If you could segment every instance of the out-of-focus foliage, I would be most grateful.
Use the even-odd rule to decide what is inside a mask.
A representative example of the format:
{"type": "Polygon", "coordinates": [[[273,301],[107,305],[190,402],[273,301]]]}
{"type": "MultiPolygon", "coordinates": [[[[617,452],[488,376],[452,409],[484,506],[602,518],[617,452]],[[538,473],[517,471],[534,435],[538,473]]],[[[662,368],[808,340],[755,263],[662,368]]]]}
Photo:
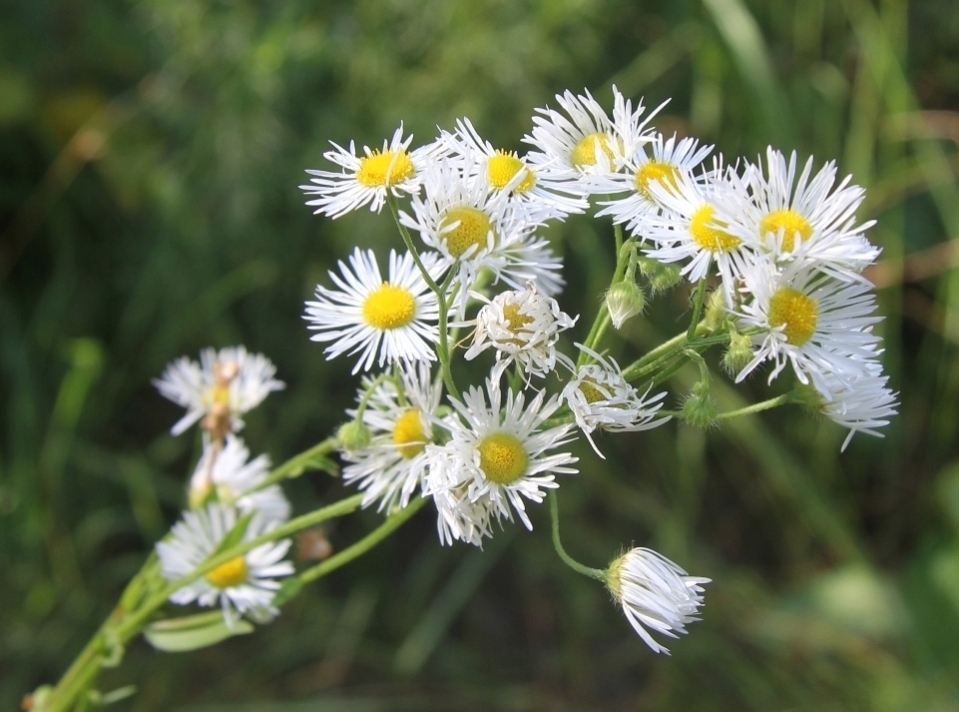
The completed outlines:
{"type": "MultiPolygon", "coordinates": [[[[841,457],[839,429],[791,410],[740,420],[708,433],[677,426],[605,440],[606,463],[582,448],[582,475],[563,482],[566,545],[580,558],[600,566],[632,542],[654,546],[696,574],[711,576],[704,617],[666,658],[651,656],[599,586],[566,570],[552,552],[541,510],[532,536],[511,526],[483,549],[440,547],[425,513],[360,563],[304,591],[272,625],[198,653],[162,654],[137,641],[122,668],[105,673],[102,690],[136,683],[139,692],[114,709],[252,712],[422,710],[959,710],[959,257],[959,158],[959,14],[950,0],[641,1],[629,0],[330,0],[321,3],[184,0],[8,3],[0,31],[0,706],[14,710],[25,692],[59,677],[177,513],[197,442],[166,435],[177,414],[149,385],[167,361],[209,345],[242,344],[269,355],[290,387],[248,417],[247,442],[279,461],[330,433],[355,391],[345,360],[326,364],[301,323],[302,300],[351,247],[398,244],[388,219],[357,213],[334,223],[311,216],[297,187],[330,141],[378,144],[402,120],[423,142],[464,114],[497,145],[519,149],[532,112],[561,90],[587,88],[607,103],[610,84],[653,105],[672,98],[656,125],[713,142],[728,156],[756,156],[768,143],[839,164],[869,191],[867,217],[879,218],[871,237],[884,248],[882,264],[870,274],[880,288],[888,368],[903,411],[880,442],[859,436],[841,457]]],[[[611,238],[595,221],[573,220],[551,234],[570,262],[564,308],[595,310],[612,263],[611,238]]],[[[676,293],[661,323],[633,323],[624,336],[640,350],[684,323],[685,294],[676,293]]],[[[299,512],[343,491],[323,474],[294,482],[289,491],[299,512]]],[[[373,513],[325,533],[338,548],[375,524],[373,513]]],[[[745,397],[728,383],[716,385],[722,406],[733,407],[745,397]]],[[[680,372],[674,386],[691,385],[694,374],[680,372]]]]}

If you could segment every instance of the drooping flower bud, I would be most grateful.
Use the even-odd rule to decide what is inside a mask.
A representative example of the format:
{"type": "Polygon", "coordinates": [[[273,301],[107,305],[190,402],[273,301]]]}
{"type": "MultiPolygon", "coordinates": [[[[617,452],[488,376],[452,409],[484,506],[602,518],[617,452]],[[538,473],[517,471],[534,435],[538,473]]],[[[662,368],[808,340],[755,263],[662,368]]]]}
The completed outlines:
{"type": "Polygon", "coordinates": [[[340,447],[348,451],[355,452],[363,449],[369,445],[371,440],[371,435],[367,427],[360,421],[355,420],[346,423],[341,426],[337,432],[337,437],[340,447]]]}
{"type": "Polygon", "coordinates": [[[611,286],[606,295],[606,303],[609,314],[615,328],[620,329],[627,320],[643,311],[646,300],[642,289],[631,280],[618,282],[611,286]]]}
{"type": "Polygon", "coordinates": [[[722,361],[722,365],[727,372],[734,375],[737,374],[745,368],[753,358],[754,354],[753,351],[752,338],[748,335],[738,333],[735,329],[730,328],[730,342],[724,355],[722,361]]]}
{"type": "Polygon", "coordinates": [[[716,425],[718,418],[718,406],[710,393],[708,381],[701,381],[694,385],[689,395],[683,404],[681,411],[681,416],[684,421],[691,425],[704,428],[709,428],[716,425]]]}

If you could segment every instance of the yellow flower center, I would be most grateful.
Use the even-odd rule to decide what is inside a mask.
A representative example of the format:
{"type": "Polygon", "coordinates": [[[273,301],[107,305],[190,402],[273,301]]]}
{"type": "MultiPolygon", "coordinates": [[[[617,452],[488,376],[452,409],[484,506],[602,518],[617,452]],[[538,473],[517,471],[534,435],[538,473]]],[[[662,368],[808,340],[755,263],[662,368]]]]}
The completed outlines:
{"type": "Polygon", "coordinates": [[[741,243],[738,238],[713,226],[725,227],[725,223],[713,220],[715,209],[710,205],[704,205],[693,213],[690,219],[689,230],[693,239],[700,247],[711,252],[727,252],[736,248],[741,243]]]}
{"type": "Polygon", "coordinates": [[[411,459],[425,450],[425,445],[428,440],[423,427],[419,409],[409,409],[398,418],[393,430],[393,440],[401,456],[405,459],[411,459]]]}
{"type": "Polygon", "coordinates": [[[230,401],[230,391],[228,385],[221,384],[217,384],[210,389],[207,396],[210,404],[218,404],[228,406],[230,401]]]}
{"type": "Polygon", "coordinates": [[[650,191],[649,186],[651,181],[655,181],[667,189],[676,188],[679,175],[678,169],[672,164],[650,160],[637,170],[634,179],[636,190],[648,200],[655,201],[650,191]]]}
{"type": "Polygon", "coordinates": [[[774,327],[782,326],[788,343],[797,346],[801,346],[810,340],[816,330],[818,319],[818,305],[817,301],[793,288],[780,288],[770,299],[768,315],[770,325],[774,327]]]}
{"type": "Polygon", "coordinates": [[[408,324],[412,321],[415,315],[415,300],[413,294],[406,288],[384,282],[379,288],[369,294],[363,304],[362,311],[363,317],[367,324],[377,329],[384,330],[399,328],[408,324]]]}
{"type": "Polygon", "coordinates": [[[376,150],[370,155],[360,159],[360,165],[356,174],[357,182],[366,187],[390,187],[415,176],[415,170],[411,158],[405,150],[395,151],[390,150],[384,151],[376,150]]]}
{"type": "Polygon", "coordinates": [[[223,589],[236,586],[246,581],[249,573],[247,565],[243,556],[239,556],[224,563],[210,571],[206,575],[207,581],[217,588],[223,589]]]}
{"type": "Polygon", "coordinates": [[[571,162],[574,167],[581,168],[596,165],[597,161],[596,150],[597,143],[610,162],[614,161],[614,155],[610,146],[610,142],[609,138],[606,134],[597,132],[589,134],[582,138],[575,146],[571,155],[571,162]]]}
{"type": "Polygon", "coordinates": [[[607,394],[600,390],[595,383],[587,380],[583,380],[578,388],[586,400],[590,404],[600,401],[604,401],[608,399],[607,394]]]}
{"type": "Polygon", "coordinates": [[[528,462],[528,456],[522,443],[513,435],[503,432],[497,432],[486,436],[479,444],[477,448],[480,456],[480,468],[489,480],[500,485],[506,485],[518,479],[525,473],[528,462]]]}
{"type": "Polygon", "coordinates": [[[507,303],[503,308],[503,314],[507,321],[510,329],[513,333],[517,333],[535,320],[531,317],[521,313],[519,305],[514,303],[507,303]]]}
{"type": "Polygon", "coordinates": [[[798,232],[801,241],[807,240],[812,236],[813,229],[809,222],[797,212],[791,209],[773,211],[763,217],[760,223],[760,231],[762,235],[769,233],[777,236],[781,230],[784,232],[783,245],[783,251],[791,252],[795,246],[795,237],[798,232]]]}
{"type": "Polygon", "coordinates": [[[454,258],[458,258],[474,245],[481,249],[486,246],[488,236],[492,229],[492,223],[487,215],[481,210],[470,207],[457,207],[448,210],[439,225],[440,231],[450,253],[454,258]],[[444,232],[445,228],[455,223],[459,223],[452,229],[444,232]]]}
{"type": "Polygon", "coordinates": [[[516,193],[525,193],[535,185],[536,179],[532,170],[527,166],[514,153],[497,150],[487,161],[487,177],[491,186],[498,190],[504,189],[515,177],[520,170],[525,170],[525,176],[512,191],[516,193]]]}

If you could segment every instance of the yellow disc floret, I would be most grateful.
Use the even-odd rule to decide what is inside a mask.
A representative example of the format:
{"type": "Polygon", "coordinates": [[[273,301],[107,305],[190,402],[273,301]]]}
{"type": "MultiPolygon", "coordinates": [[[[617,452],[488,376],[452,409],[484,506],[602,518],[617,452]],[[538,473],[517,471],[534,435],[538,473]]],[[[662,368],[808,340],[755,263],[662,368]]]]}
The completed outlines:
{"type": "Polygon", "coordinates": [[[416,309],[414,296],[410,291],[403,287],[384,282],[381,286],[366,297],[362,307],[362,315],[367,324],[377,329],[386,330],[398,328],[409,324],[415,316],[416,309]]]}
{"type": "Polygon", "coordinates": [[[405,150],[395,151],[390,150],[384,151],[372,151],[371,155],[361,158],[359,167],[356,174],[357,182],[366,187],[391,187],[415,176],[415,169],[409,154],[405,150]]]}
{"type": "Polygon", "coordinates": [[[218,588],[223,589],[236,586],[246,581],[249,573],[245,559],[242,555],[228,561],[213,569],[206,574],[206,578],[209,583],[218,588]]]}
{"type": "Polygon", "coordinates": [[[579,389],[588,404],[592,404],[601,401],[608,400],[608,396],[595,383],[588,380],[585,380],[580,383],[579,389]]]}
{"type": "Polygon", "coordinates": [[[477,447],[480,458],[480,468],[489,480],[500,485],[506,485],[518,479],[525,473],[528,462],[528,455],[522,443],[513,435],[503,432],[497,432],[486,436],[482,439],[477,447]]]}
{"type": "Polygon", "coordinates": [[[799,213],[791,209],[773,211],[763,217],[760,223],[760,232],[764,235],[771,233],[776,237],[782,230],[784,234],[782,247],[783,251],[791,252],[795,246],[795,237],[797,232],[801,241],[809,240],[813,232],[811,224],[799,213]]]}
{"type": "Polygon", "coordinates": [[[527,315],[520,312],[520,305],[513,303],[507,303],[503,308],[503,314],[509,324],[509,328],[513,333],[517,333],[527,325],[534,321],[533,317],[527,315]]]}
{"type": "Polygon", "coordinates": [[[649,201],[654,200],[649,188],[650,181],[655,181],[668,190],[672,188],[676,188],[679,175],[678,169],[673,164],[651,160],[641,166],[636,172],[634,179],[636,190],[649,201]]]}
{"type": "Polygon", "coordinates": [[[596,149],[597,143],[610,162],[614,161],[614,155],[610,145],[610,139],[606,134],[597,132],[586,135],[576,144],[572,152],[570,159],[573,166],[580,168],[596,165],[597,161],[596,149]]]}
{"type": "Polygon", "coordinates": [[[693,239],[700,247],[711,252],[727,252],[736,248],[741,242],[738,238],[718,228],[726,224],[712,219],[716,210],[710,205],[704,205],[693,213],[690,219],[689,230],[693,239]]]}
{"type": "Polygon", "coordinates": [[[513,189],[513,193],[525,193],[535,185],[535,176],[531,169],[527,166],[514,153],[497,150],[487,161],[487,177],[491,186],[498,190],[502,190],[513,181],[519,171],[525,171],[525,175],[513,189]]]}
{"type": "Polygon", "coordinates": [[[771,297],[768,310],[768,317],[770,325],[774,327],[782,326],[788,343],[797,346],[801,346],[810,340],[816,330],[818,319],[818,305],[817,301],[795,289],[786,287],[778,289],[771,297]]]}
{"type": "Polygon", "coordinates": [[[423,452],[428,439],[424,430],[420,411],[414,408],[406,411],[397,420],[393,430],[393,441],[403,459],[410,459],[423,452]]]}
{"type": "Polygon", "coordinates": [[[474,245],[481,249],[486,246],[488,236],[492,230],[492,222],[484,212],[476,208],[463,206],[449,209],[440,222],[440,231],[449,252],[454,258],[458,258],[474,245]],[[446,230],[447,226],[457,224],[452,229],[446,230]]]}

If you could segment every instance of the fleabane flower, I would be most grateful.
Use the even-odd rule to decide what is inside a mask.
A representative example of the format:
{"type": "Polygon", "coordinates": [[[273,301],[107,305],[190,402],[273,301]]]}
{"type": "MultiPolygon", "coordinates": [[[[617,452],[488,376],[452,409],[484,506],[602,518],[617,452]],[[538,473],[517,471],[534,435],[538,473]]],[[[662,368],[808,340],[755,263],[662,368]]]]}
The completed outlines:
{"type": "Polygon", "coordinates": [[[324,158],[340,166],[341,172],[307,169],[307,173],[313,176],[308,185],[299,186],[308,196],[313,195],[317,197],[307,201],[307,205],[315,207],[314,214],[321,213],[334,219],[368,204],[373,212],[380,212],[389,195],[398,197],[419,192],[421,171],[441,152],[441,145],[435,143],[409,151],[412,136],[403,137],[403,128],[401,124],[390,141],[384,140],[382,148],[373,150],[364,145],[362,156],[357,155],[355,145],[351,142],[348,150],[334,143],[335,150],[324,153],[324,158]]]}
{"type": "Polygon", "coordinates": [[[541,115],[533,117],[534,127],[531,134],[522,140],[538,150],[529,153],[527,159],[535,171],[541,166],[550,166],[557,171],[567,171],[572,174],[591,178],[585,183],[593,193],[591,177],[608,175],[620,169],[639,147],[650,140],[652,134],[645,126],[659,108],[643,119],[645,108],[640,100],[634,111],[631,101],[627,99],[613,86],[614,106],[612,119],[588,91],[583,95],[575,95],[567,90],[563,95],[556,95],[556,100],[566,115],[552,109],[535,109],[541,115]]]}
{"type": "MultiPolygon", "coordinates": [[[[319,332],[310,337],[312,341],[331,342],[324,351],[330,359],[345,353],[349,355],[360,354],[352,373],[371,368],[375,362],[381,367],[386,363],[436,360],[433,346],[438,340],[437,322],[439,315],[437,299],[419,271],[411,254],[398,255],[393,251],[389,254],[389,279],[383,280],[373,251],[356,248],[349,259],[350,265],[339,261],[340,277],[331,271],[329,276],[338,289],[331,289],[318,285],[316,289],[317,301],[307,302],[305,318],[309,323],[308,329],[319,332]]],[[[434,255],[426,254],[421,257],[425,267],[435,279],[441,269],[434,255]]]]}
{"type": "Polygon", "coordinates": [[[703,603],[703,584],[709,583],[712,579],[690,576],[676,564],[655,551],[645,548],[633,548],[612,562],[607,571],[607,586],[636,632],[655,653],[669,654],[669,650],[650,635],[650,630],[675,638],[686,633],[686,625],[699,619],[697,614],[703,603]]]}
{"type": "Polygon", "coordinates": [[[172,434],[178,435],[203,418],[202,427],[216,439],[221,439],[229,432],[238,432],[243,426],[242,415],[258,405],[272,392],[285,388],[284,383],[274,378],[277,369],[270,360],[261,354],[251,354],[242,346],[219,349],[205,349],[201,354],[199,363],[183,357],[170,364],[159,379],[154,379],[153,384],[164,397],[186,408],[188,413],[171,428],[172,434]]]}
{"type": "MultiPolygon", "coordinates": [[[[210,607],[220,603],[228,625],[239,615],[248,614],[256,620],[268,619],[279,612],[271,604],[280,584],[276,579],[294,573],[293,564],[283,560],[291,544],[289,538],[278,542],[268,542],[223,563],[170,595],[170,602],[183,605],[196,601],[201,606],[210,607]]],[[[218,503],[211,503],[202,509],[184,512],[183,519],[174,525],[169,535],[156,545],[162,576],[169,581],[175,581],[193,572],[214,554],[224,539],[235,527],[240,517],[238,510],[234,507],[218,503]]],[[[275,525],[254,514],[239,543],[249,541],[266,533],[275,525]]]]}
{"type": "Polygon", "coordinates": [[[849,431],[841,447],[841,452],[847,448],[853,436],[858,432],[877,437],[884,436],[875,429],[889,425],[889,418],[897,414],[897,394],[887,387],[889,376],[883,376],[877,366],[872,373],[858,377],[848,382],[843,382],[827,374],[826,381],[829,386],[826,393],[820,393],[819,411],[831,420],[849,431]]]}
{"type": "Polygon", "coordinates": [[[496,361],[504,364],[515,363],[528,375],[544,376],[553,371],[558,361],[572,367],[568,357],[557,351],[556,346],[560,333],[575,325],[576,319],[562,312],[556,300],[538,293],[535,283],[530,283],[525,290],[502,292],[481,308],[475,319],[465,325],[475,325],[472,344],[465,354],[466,360],[471,360],[490,347],[496,349],[496,361]]]}
{"type": "Polygon", "coordinates": [[[722,196],[729,191],[738,189],[741,185],[725,175],[732,172],[717,167],[698,181],[689,176],[680,175],[675,184],[656,181],[648,185],[648,189],[663,209],[663,214],[659,216],[650,215],[641,221],[643,232],[641,236],[655,243],[655,248],[645,251],[650,257],[664,263],[687,261],[680,273],[692,282],[696,282],[708,276],[714,264],[721,277],[727,294],[732,292],[743,261],[743,241],[729,231],[729,219],[722,206],[727,203],[722,196]]]}
{"type": "Polygon", "coordinates": [[[669,417],[657,418],[657,412],[662,407],[665,391],[648,398],[649,392],[640,397],[637,391],[624,377],[621,369],[614,359],[604,357],[587,347],[577,343],[577,348],[589,355],[594,362],[574,368],[573,376],[563,389],[561,396],[573,414],[577,424],[586,436],[594,450],[600,457],[604,457],[593,440],[592,434],[597,428],[609,431],[638,431],[652,429],[668,421],[669,417]]]}
{"type": "Polygon", "coordinates": [[[677,186],[682,177],[690,177],[714,148],[710,145],[701,146],[695,138],[677,139],[675,135],[667,139],[661,134],[656,134],[648,145],[638,147],[634,155],[625,162],[624,172],[614,174],[597,181],[597,192],[605,192],[610,194],[625,193],[623,197],[600,203],[605,206],[596,216],[611,215],[615,224],[626,224],[627,229],[633,234],[642,236],[645,231],[645,217],[652,215],[660,216],[664,208],[651,189],[651,184],[656,184],[667,191],[677,186]]]}
{"type": "Polygon", "coordinates": [[[188,497],[191,508],[196,509],[205,505],[211,497],[222,504],[235,505],[242,514],[258,512],[266,522],[284,522],[290,517],[290,506],[279,485],[275,484],[254,491],[268,476],[270,465],[269,458],[263,454],[249,461],[249,451],[238,437],[228,436],[224,445],[212,442],[205,442],[203,454],[197,464],[190,481],[188,497]]]}
{"type": "Polygon", "coordinates": [[[869,285],[859,282],[842,282],[815,269],[794,264],[781,270],[771,263],[760,262],[749,267],[743,274],[742,294],[744,301],[737,316],[740,328],[757,330],[753,338],[755,356],[738,375],[736,381],[740,382],[760,364],[768,360],[775,364],[769,379],[770,383],[789,362],[799,381],[806,384],[811,381],[820,392],[830,399],[838,382],[851,386],[854,380],[876,372],[880,338],[872,333],[872,327],[882,318],[873,315],[876,304],[869,285]]]}
{"type": "Polygon", "coordinates": [[[485,184],[491,192],[504,194],[510,202],[537,222],[555,218],[562,220],[570,214],[584,212],[588,207],[587,193],[576,172],[542,162],[535,168],[523,157],[514,152],[496,149],[481,137],[468,119],[457,120],[455,133],[443,132],[441,137],[452,159],[462,161],[468,168],[470,178],[485,184]]]}
{"type": "MultiPolygon", "coordinates": [[[[370,380],[360,392],[360,400],[372,386],[361,421],[370,433],[369,444],[359,450],[343,452],[343,459],[348,462],[342,473],[344,484],[356,483],[360,489],[365,491],[361,506],[366,507],[378,502],[378,511],[388,511],[395,507],[405,508],[420,485],[428,463],[425,453],[427,444],[433,442],[433,422],[436,417],[442,394],[442,385],[431,380],[429,365],[422,363],[400,367],[399,380],[385,379],[374,385],[370,380]]],[[[356,418],[357,410],[347,411],[349,416],[356,418]]]]}
{"type": "Polygon", "coordinates": [[[424,493],[433,497],[439,512],[438,525],[441,542],[450,543],[456,539],[479,545],[483,536],[491,536],[491,521],[513,520],[514,512],[528,529],[533,529],[526,511],[525,500],[541,503],[545,496],[545,490],[557,488],[555,474],[575,474],[577,458],[566,452],[548,453],[572,440],[570,423],[544,429],[545,421],[558,409],[560,402],[556,396],[545,402],[545,394],[540,392],[528,404],[523,394],[509,391],[504,405],[498,380],[487,379],[486,392],[473,386],[461,399],[449,398],[456,412],[439,422],[449,433],[449,441],[443,445],[427,445],[430,468],[424,493]]]}
{"type": "Polygon", "coordinates": [[[522,288],[528,280],[535,281],[543,292],[552,295],[562,290],[561,262],[550,250],[547,242],[533,234],[538,224],[533,216],[510,202],[505,195],[494,191],[484,182],[470,177],[473,168],[467,163],[443,160],[431,167],[424,176],[424,196],[415,196],[411,202],[412,215],[402,212],[400,216],[402,224],[418,232],[426,245],[440,254],[439,261],[444,269],[453,269],[457,275],[453,286],[459,291],[460,313],[465,307],[468,291],[479,273],[485,269],[493,273],[494,281],[501,280],[515,288],[522,288]]]}
{"type": "Polygon", "coordinates": [[[827,163],[812,177],[813,158],[809,157],[797,179],[798,156],[794,151],[787,162],[782,153],[770,147],[767,151],[766,172],[761,164],[748,164],[743,177],[748,186],[748,196],[741,191],[728,192],[725,196],[735,202],[723,207],[730,216],[729,230],[743,240],[746,245],[779,263],[794,262],[816,267],[841,280],[862,280],[861,272],[877,258],[880,251],[865,238],[864,233],[875,221],[857,224],[855,213],[865,197],[865,189],[851,184],[849,175],[836,187],[837,168],[834,161],[827,163]]]}

